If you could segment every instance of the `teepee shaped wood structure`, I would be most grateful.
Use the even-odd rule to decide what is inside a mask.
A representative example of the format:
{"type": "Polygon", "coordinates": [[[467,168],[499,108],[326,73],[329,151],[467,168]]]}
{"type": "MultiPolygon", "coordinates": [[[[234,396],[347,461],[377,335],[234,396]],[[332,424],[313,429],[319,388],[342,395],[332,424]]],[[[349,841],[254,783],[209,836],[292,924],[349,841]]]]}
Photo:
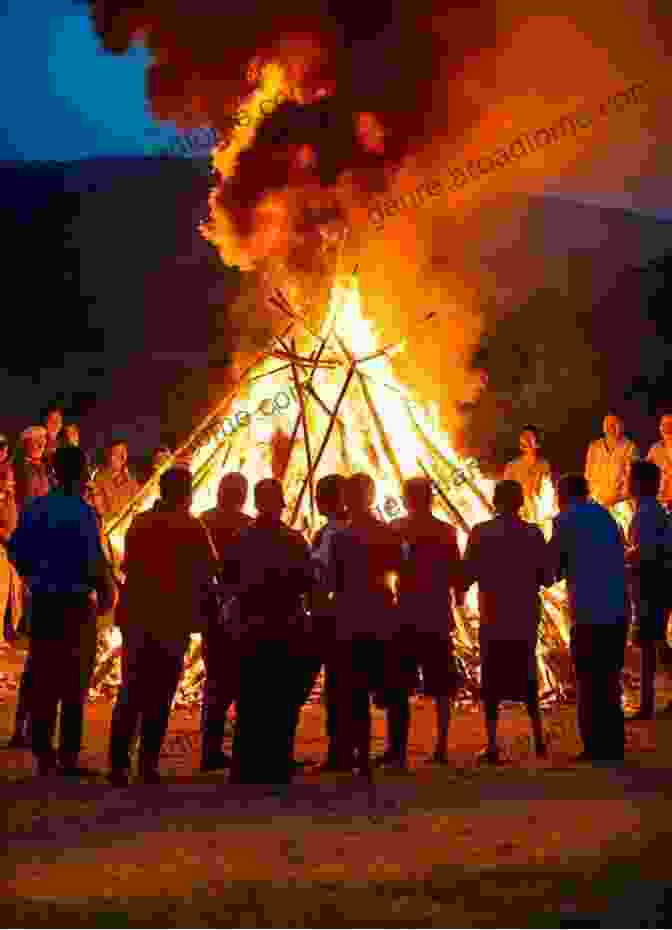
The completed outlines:
{"type": "MultiPolygon", "coordinates": [[[[382,520],[403,515],[402,484],[411,475],[424,474],[434,482],[436,507],[457,529],[463,545],[471,526],[491,516],[492,482],[482,476],[474,459],[464,462],[441,430],[435,410],[414,400],[395,375],[390,357],[403,346],[379,346],[374,330],[362,313],[357,276],[353,273],[335,281],[328,311],[317,328],[278,291],[270,298],[273,305],[287,320],[286,328],[244,373],[232,391],[162,468],[188,458],[194,479],[194,513],[215,506],[217,486],[224,471],[242,471],[251,484],[270,475],[283,479],[289,523],[310,537],[320,524],[315,505],[315,483],[323,475],[336,472],[345,475],[366,470],[377,482],[376,507],[382,520]]],[[[550,694],[562,690],[562,676],[555,672],[548,657],[568,642],[568,627],[562,591],[544,594],[544,625],[539,657],[542,690],[550,694]]],[[[457,612],[457,640],[466,680],[478,693],[477,614],[473,589],[466,608],[457,612]]],[[[123,549],[123,536],[135,513],[151,506],[158,495],[158,472],[124,511],[107,524],[106,533],[115,559],[123,549]]],[[[199,691],[200,667],[197,648],[183,687],[193,696],[199,691]]],[[[551,487],[544,491],[548,503],[551,487]]]]}

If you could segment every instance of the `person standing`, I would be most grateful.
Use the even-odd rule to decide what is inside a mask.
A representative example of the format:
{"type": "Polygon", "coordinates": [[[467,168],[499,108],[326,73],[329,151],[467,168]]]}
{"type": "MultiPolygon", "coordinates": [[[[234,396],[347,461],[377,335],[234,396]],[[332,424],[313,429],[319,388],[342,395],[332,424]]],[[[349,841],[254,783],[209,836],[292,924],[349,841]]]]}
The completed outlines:
{"type": "Polygon", "coordinates": [[[398,582],[402,561],[402,550],[399,536],[373,513],[376,490],[373,480],[366,473],[357,473],[348,479],[346,487],[346,502],[351,525],[334,535],[332,543],[333,578],[331,585],[335,595],[336,643],[334,650],[334,673],[343,684],[338,686],[338,698],[342,708],[341,717],[348,729],[347,762],[351,769],[356,767],[362,776],[370,779],[371,694],[384,688],[384,665],[385,651],[398,627],[395,586],[398,582]]]}
{"type": "Polygon", "coordinates": [[[13,467],[9,461],[9,444],[6,436],[0,434],[0,544],[6,544],[16,527],[18,518],[15,494],[15,480],[13,467]]]}
{"type": "MultiPolygon", "coordinates": [[[[202,654],[206,672],[201,718],[202,748],[201,771],[209,771],[230,767],[231,759],[223,752],[222,747],[228,712],[238,695],[239,685],[239,642],[219,617],[215,622],[210,623],[202,641],[202,654]]],[[[200,518],[211,535],[217,560],[221,566],[227,559],[227,554],[233,542],[241,531],[253,523],[253,518],[243,512],[248,493],[248,480],[240,473],[230,473],[223,476],[218,487],[217,507],[203,513],[200,518]]]]}
{"type": "Polygon", "coordinates": [[[31,667],[30,708],[32,721],[32,747],[38,774],[49,774],[56,770],[56,758],[52,744],[58,706],[61,705],[60,744],[58,754],[61,775],[87,774],[78,768],[83,726],[83,709],[95,660],[97,635],[96,612],[108,610],[114,599],[114,584],[101,545],[96,514],[81,496],[87,474],[85,458],[79,449],[58,449],[54,456],[54,466],[58,487],[26,507],[21,514],[18,527],[10,541],[9,552],[19,574],[29,585],[31,593],[30,656],[31,667]]]}
{"type": "Polygon", "coordinates": [[[625,742],[621,676],[623,669],[630,607],[627,595],[623,536],[615,520],[603,506],[588,497],[589,491],[586,479],[580,475],[566,475],[559,481],[557,491],[560,513],[554,518],[553,535],[549,544],[555,580],[567,580],[569,609],[572,621],[571,646],[577,681],[577,707],[578,725],[584,748],[580,761],[623,761],[625,742]]]}
{"type": "Polygon", "coordinates": [[[400,628],[391,641],[388,663],[391,690],[398,692],[392,697],[388,686],[388,749],[382,761],[401,768],[406,768],[410,713],[410,693],[417,684],[418,668],[422,670],[424,694],[435,699],[437,715],[437,742],[433,760],[444,764],[447,760],[447,742],[451,711],[451,699],[455,696],[459,679],[451,636],[454,626],[452,595],[462,602],[461,556],[455,528],[432,515],[432,483],[425,477],[416,477],[405,482],[403,493],[408,516],[393,521],[390,526],[401,538],[403,556],[399,588],[400,628]]]}
{"type": "Polygon", "coordinates": [[[462,565],[464,591],[477,582],[480,620],[481,690],[485,711],[488,745],[481,759],[494,765],[502,761],[496,740],[499,706],[502,700],[524,701],[531,723],[537,756],[545,759],[547,752],[544,740],[538,696],[536,648],[541,617],[540,587],[550,586],[553,580],[552,566],[541,529],[520,518],[520,511],[524,504],[524,492],[519,482],[508,480],[496,484],[493,501],[497,517],[474,526],[469,535],[462,565]]]}
{"type": "Polygon", "coordinates": [[[63,445],[68,446],[74,446],[79,447],[80,443],[80,432],[78,424],[72,421],[65,424],[63,428],[63,445]]]}
{"type": "Polygon", "coordinates": [[[41,426],[34,426],[23,431],[20,438],[22,455],[16,464],[15,473],[16,486],[15,495],[17,507],[19,512],[34,499],[47,495],[54,484],[53,473],[51,466],[45,458],[45,452],[47,444],[47,433],[45,428],[41,426]]]}
{"type": "Polygon", "coordinates": [[[255,504],[259,514],[253,524],[242,531],[230,548],[223,572],[224,585],[238,599],[242,629],[240,683],[230,780],[232,784],[270,783],[289,784],[294,772],[293,749],[301,690],[306,676],[302,642],[307,627],[303,599],[312,589],[313,578],[308,545],[300,534],[286,526],[281,519],[285,504],[281,482],[273,478],[260,480],[255,487],[255,504]]]}
{"type": "Polygon", "coordinates": [[[168,725],[171,706],[182,673],[184,658],[192,632],[205,632],[208,619],[204,614],[205,593],[217,569],[203,526],[190,512],[192,493],[192,475],[184,468],[171,468],[160,477],[161,508],[147,511],[136,516],[126,534],[124,568],[126,578],[115,618],[123,635],[122,682],[113,713],[110,740],[110,780],[117,785],[128,784],[130,772],[130,745],[141,718],[139,776],[146,783],[159,783],[159,756],[168,725]]]}
{"type": "Polygon", "coordinates": [[[316,486],[316,501],[319,512],[328,521],[316,533],[312,543],[311,556],[314,568],[315,582],[311,605],[319,654],[323,660],[325,668],[325,697],[327,722],[328,752],[323,771],[339,771],[352,769],[352,760],[347,761],[347,745],[343,749],[343,734],[348,722],[339,720],[339,712],[344,705],[338,694],[339,678],[332,661],[336,640],[336,618],[330,581],[332,577],[332,542],[335,534],[346,528],[348,524],[348,515],[345,505],[346,479],[337,473],[321,477],[316,486]]]}
{"type": "Polygon", "coordinates": [[[661,439],[651,446],[647,455],[647,460],[657,465],[661,473],[661,479],[658,497],[660,502],[668,511],[672,510],[672,414],[666,414],[661,417],[659,427],[661,439]]]}
{"type": "Polygon", "coordinates": [[[140,485],[128,470],[128,450],[127,443],[123,440],[114,440],[108,448],[106,467],[98,472],[94,479],[97,507],[104,524],[121,512],[140,491],[140,485]]]}
{"type": "MultiPolygon", "coordinates": [[[[653,461],[633,463],[631,475],[632,492],[636,503],[636,510],[630,529],[629,539],[630,547],[625,554],[630,569],[633,604],[638,627],[638,638],[641,649],[640,710],[631,720],[652,720],[655,712],[655,678],[657,652],[668,678],[672,680],[670,654],[666,636],[668,617],[672,604],[672,520],[657,499],[661,482],[661,471],[653,461]]],[[[672,709],[672,702],[666,710],[672,709]]]]}
{"type": "Polygon", "coordinates": [[[625,529],[632,518],[633,506],[630,499],[629,478],[632,462],[640,457],[635,443],[624,435],[624,425],[621,418],[613,414],[609,414],[604,418],[603,425],[604,436],[590,443],[586,456],[585,477],[588,484],[590,496],[598,503],[609,510],[620,525],[625,529]]]}
{"type": "Polygon", "coordinates": [[[549,462],[540,455],[540,442],[538,430],[533,426],[526,426],[521,433],[519,442],[522,455],[508,463],[504,471],[503,480],[517,480],[522,486],[525,499],[523,514],[524,518],[530,522],[539,523],[543,516],[539,511],[539,500],[543,487],[543,483],[551,480],[551,468],[549,462]]]}
{"type": "Polygon", "coordinates": [[[63,411],[59,408],[55,407],[49,409],[45,419],[46,439],[45,456],[48,462],[52,463],[56,451],[59,447],[59,442],[63,425],[63,411]]]}

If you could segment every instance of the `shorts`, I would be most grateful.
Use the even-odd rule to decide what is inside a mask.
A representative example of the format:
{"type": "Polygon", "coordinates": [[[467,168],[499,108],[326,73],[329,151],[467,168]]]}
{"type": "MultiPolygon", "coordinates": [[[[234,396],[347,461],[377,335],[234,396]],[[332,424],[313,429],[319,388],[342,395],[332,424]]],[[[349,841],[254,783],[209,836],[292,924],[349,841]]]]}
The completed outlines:
{"type": "Polygon", "coordinates": [[[422,672],[422,692],[429,697],[454,697],[461,684],[461,678],[454,655],[452,640],[445,633],[413,629],[403,630],[390,641],[386,649],[384,678],[386,689],[418,690],[421,685],[419,672],[422,672]]]}

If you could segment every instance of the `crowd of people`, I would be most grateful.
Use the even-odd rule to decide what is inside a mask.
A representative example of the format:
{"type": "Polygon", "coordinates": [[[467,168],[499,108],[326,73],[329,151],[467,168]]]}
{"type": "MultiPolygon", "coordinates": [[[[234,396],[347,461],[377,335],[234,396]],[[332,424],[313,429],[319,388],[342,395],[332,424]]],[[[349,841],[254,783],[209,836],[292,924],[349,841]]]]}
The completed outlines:
{"type": "MultiPolygon", "coordinates": [[[[140,729],[138,777],[149,784],[159,781],[159,758],[191,633],[200,633],[206,674],[201,720],[203,772],[230,769],[230,783],[289,783],[295,771],[294,740],[301,710],[324,666],[328,752],[322,770],[356,772],[369,779],[376,764],[406,770],[412,696],[420,681],[437,710],[436,763],[447,761],[452,706],[462,678],[453,646],[454,614],[473,584],[478,585],[481,687],[488,741],[480,760],[491,765],[503,761],[496,737],[501,702],[525,702],[538,757],[548,754],[538,696],[536,657],[543,589],[565,579],[572,622],[571,647],[577,686],[577,722],[584,749],[580,759],[599,763],[623,760],[625,749],[622,676],[628,631],[634,616],[642,655],[640,720],[654,717],[656,659],[670,667],[666,637],[672,557],[672,415],[661,418],[661,438],[642,462],[615,415],[604,418],[604,436],[589,446],[585,474],[565,475],[554,484],[558,509],[548,541],[533,520],[542,481],[551,477],[551,466],[541,457],[538,431],[529,426],[521,436],[521,454],[494,489],[492,518],[473,527],[461,554],[455,527],[433,515],[433,484],[423,476],[406,480],[402,495],[407,515],[387,523],[375,509],[376,485],[368,474],[326,475],[316,485],[316,504],[325,522],[310,542],[282,521],[285,505],[281,482],[268,477],[254,486],[255,518],[244,511],[249,485],[241,473],[221,477],[216,507],[198,517],[192,514],[192,476],[185,465],[169,467],[160,476],[160,498],[151,510],[136,515],[127,531],[121,586],[106,559],[103,527],[140,489],[128,471],[125,443],[111,443],[107,466],[93,477],[72,432],[61,444],[53,411],[45,426],[24,433],[23,496],[15,494],[13,474],[3,479],[0,509],[6,554],[30,592],[30,648],[18,704],[13,747],[30,742],[38,773],[88,774],[79,767],[85,701],[95,660],[96,616],[115,607],[115,621],[123,633],[122,681],[112,716],[109,753],[111,783],[129,784],[134,737],[140,729]],[[386,710],[387,747],[380,759],[371,760],[371,700],[386,710]],[[237,713],[231,757],[222,750],[226,723],[234,701],[237,713]],[[612,514],[626,508],[631,517],[627,535],[612,514]],[[59,750],[52,746],[59,703],[61,717],[59,750]]],[[[10,473],[5,443],[0,443],[0,476],[10,473]]]]}

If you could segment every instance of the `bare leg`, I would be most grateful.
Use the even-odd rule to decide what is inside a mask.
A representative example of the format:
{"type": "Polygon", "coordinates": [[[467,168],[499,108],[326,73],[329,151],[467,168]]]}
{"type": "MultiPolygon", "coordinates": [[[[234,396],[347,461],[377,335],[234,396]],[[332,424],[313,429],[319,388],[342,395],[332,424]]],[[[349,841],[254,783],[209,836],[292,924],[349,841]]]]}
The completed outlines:
{"type": "Polygon", "coordinates": [[[545,757],[546,753],[546,746],[545,744],[538,698],[535,692],[534,699],[530,699],[525,703],[532,727],[535,745],[535,751],[538,757],[545,757]]]}

